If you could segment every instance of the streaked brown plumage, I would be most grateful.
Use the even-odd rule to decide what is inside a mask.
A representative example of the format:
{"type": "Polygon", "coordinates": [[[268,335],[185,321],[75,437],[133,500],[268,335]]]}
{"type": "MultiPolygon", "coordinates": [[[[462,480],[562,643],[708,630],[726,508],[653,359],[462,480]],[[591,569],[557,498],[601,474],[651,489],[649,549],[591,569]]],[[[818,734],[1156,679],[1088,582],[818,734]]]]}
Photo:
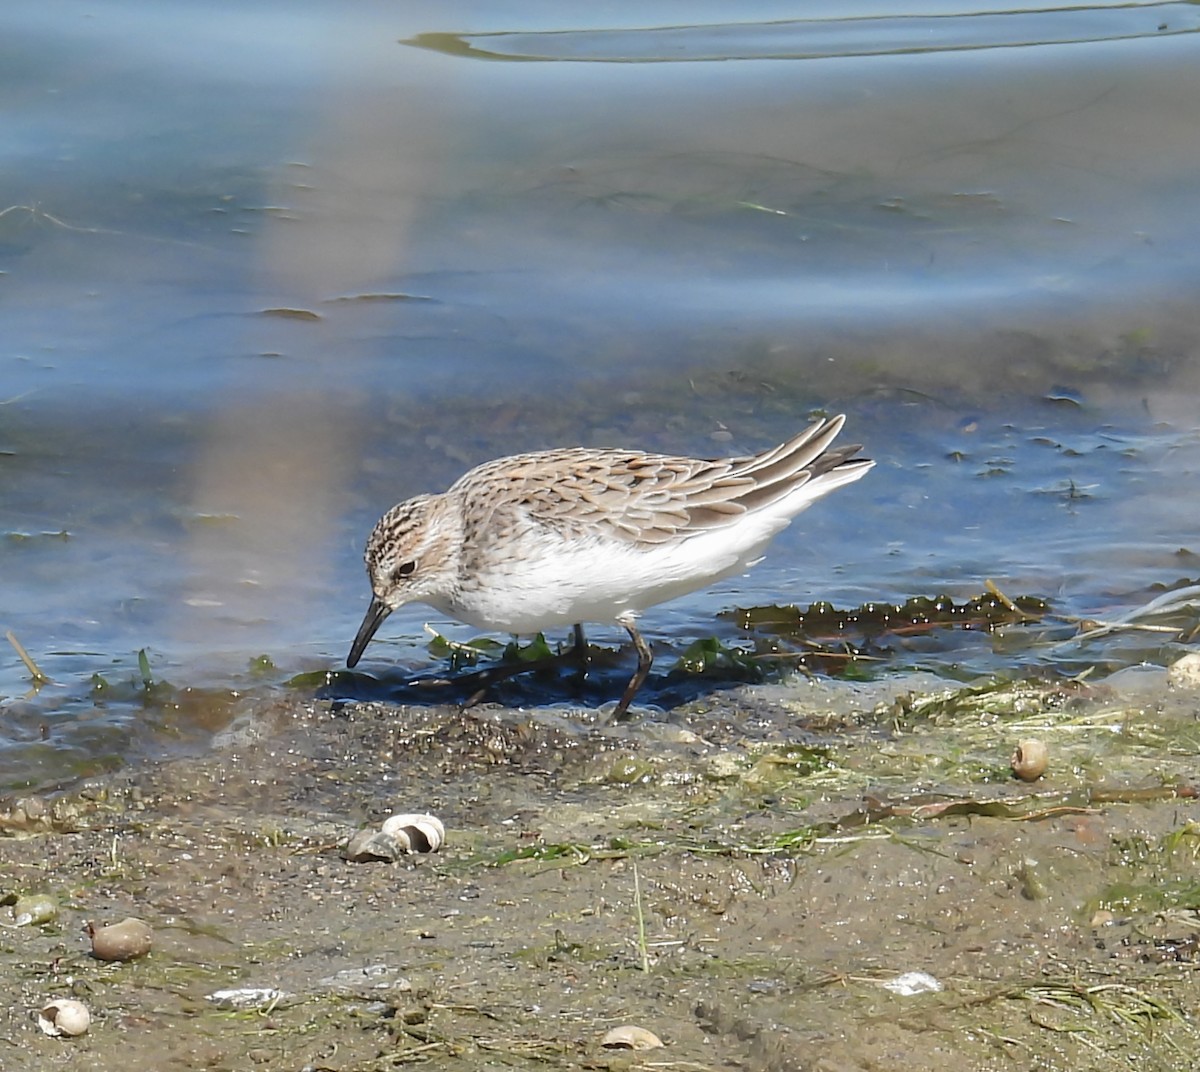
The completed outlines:
{"type": "Polygon", "coordinates": [[[755,563],[771,538],[814,500],[864,475],[874,463],[855,456],[858,445],[830,449],[845,420],[840,416],[816,422],[791,440],[755,456],[710,460],[620,450],[573,448],[517,455],[487,462],[466,473],[443,494],[419,496],[395,506],[381,518],[368,539],[365,556],[374,596],[346,663],[353,667],[383,620],[398,606],[419,600],[477,628],[521,634],[590,621],[617,622],[627,629],[639,653],[639,665],[614,712],[623,715],[649,671],[653,655],[634,623],[639,611],[709,584],[755,563]]]}

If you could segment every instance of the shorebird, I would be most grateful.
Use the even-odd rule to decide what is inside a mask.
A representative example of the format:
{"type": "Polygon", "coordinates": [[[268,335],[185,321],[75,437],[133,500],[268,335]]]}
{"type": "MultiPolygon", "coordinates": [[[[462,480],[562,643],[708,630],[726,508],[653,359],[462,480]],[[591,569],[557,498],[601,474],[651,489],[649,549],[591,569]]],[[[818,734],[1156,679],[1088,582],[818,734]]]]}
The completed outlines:
{"type": "Polygon", "coordinates": [[[817,421],[789,441],[754,456],[709,460],[628,450],[572,448],[520,454],[487,462],[462,475],[444,494],[421,495],[391,507],[376,524],[366,544],[365,559],[373,595],[346,661],[353,668],[385,618],[403,604],[420,601],[481,630],[527,634],[570,625],[582,652],[584,622],[614,622],[626,628],[638,654],[638,666],[612,714],[622,718],[650,671],[653,653],[635,624],[640,612],[754,565],[772,538],[813,501],[864,476],[875,462],[855,456],[860,445],[830,447],[844,424],[843,415],[817,421]]]}

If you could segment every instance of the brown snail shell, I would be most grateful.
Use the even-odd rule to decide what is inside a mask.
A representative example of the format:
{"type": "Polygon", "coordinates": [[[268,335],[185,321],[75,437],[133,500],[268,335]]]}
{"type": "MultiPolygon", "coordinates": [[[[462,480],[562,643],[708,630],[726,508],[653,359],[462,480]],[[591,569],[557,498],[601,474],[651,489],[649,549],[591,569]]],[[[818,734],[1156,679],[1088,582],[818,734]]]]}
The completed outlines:
{"type": "Polygon", "coordinates": [[[150,952],[153,932],[149,925],[142,921],[133,917],[129,917],[117,923],[97,928],[88,923],[88,932],[92,941],[92,953],[98,960],[122,962],[138,958],[150,952]]]}
{"type": "Polygon", "coordinates": [[[1017,744],[1011,762],[1012,771],[1019,779],[1029,782],[1035,781],[1045,773],[1048,765],[1048,752],[1046,744],[1038,739],[1022,739],[1017,744]]]}

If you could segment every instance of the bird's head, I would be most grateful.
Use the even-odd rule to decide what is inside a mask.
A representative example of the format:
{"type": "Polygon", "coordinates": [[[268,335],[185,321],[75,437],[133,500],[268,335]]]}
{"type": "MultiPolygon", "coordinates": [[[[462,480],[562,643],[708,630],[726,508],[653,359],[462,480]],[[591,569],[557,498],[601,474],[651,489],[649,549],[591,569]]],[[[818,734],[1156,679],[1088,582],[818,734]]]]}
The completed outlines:
{"type": "Polygon", "coordinates": [[[372,599],[346,661],[349,667],[355,666],[373,635],[391,612],[410,602],[437,602],[453,590],[457,569],[457,542],[450,530],[442,496],[425,495],[410,499],[391,508],[376,524],[367,541],[364,557],[372,589],[372,599]]]}

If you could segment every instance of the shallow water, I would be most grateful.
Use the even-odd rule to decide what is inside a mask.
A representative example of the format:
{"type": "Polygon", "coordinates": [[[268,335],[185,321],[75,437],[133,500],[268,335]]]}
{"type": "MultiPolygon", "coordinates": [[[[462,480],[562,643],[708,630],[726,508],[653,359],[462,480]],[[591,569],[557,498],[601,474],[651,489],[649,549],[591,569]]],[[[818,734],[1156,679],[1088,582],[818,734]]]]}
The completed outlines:
{"type": "MultiPolygon", "coordinates": [[[[3,618],[54,682],[33,695],[15,653],[0,656],[0,782],[41,781],[142,750],[193,746],[229,705],[163,714],[136,701],[141,648],[159,679],[227,694],[342,662],[367,598],[360,546],[376,516],[398,498],[443,487],[467,467],[497,454],[579,442],[711,455],[760,449],[796,431],[815,410],[847,412],[847,435],[880,463],[867,479],[802,515],[755,571],[646,615],[647,634],[665,651],[711,634],[740,639],[718,612],[737,606],[826,599],[840,606],[942,593],[967,599],[990,578],[1011,594],[1038,594],[1065,616],[1115,615],[1200,572],[1193,540],[1200,448],[1196,366],[1198,21],[1190,4],[1158,4],[997,13],[981,5],[809,5],[752,4],[731,25],[724,5],[693,5],[691,27],[667,4],[606,23],[544,4],[448,5],[432,16],[416,5],[157,5],[10,4],[2,94],[0,257],[0,578],[3,618]],[[92,675],[133,690],[96,707],[92,675]],[[250,660],[263,653],[275,669],[255,677],[250,660]]],[[[1077,659],[1039,645],[961,648],[960,637],[915,659],[949,673],[1169,658],[1170,644],[1113,640],[1077,659]]],[[[423,622],[463,640],[470,632],[414,607],[390,619],[367,667],[428,668],[423,622]]]]}

